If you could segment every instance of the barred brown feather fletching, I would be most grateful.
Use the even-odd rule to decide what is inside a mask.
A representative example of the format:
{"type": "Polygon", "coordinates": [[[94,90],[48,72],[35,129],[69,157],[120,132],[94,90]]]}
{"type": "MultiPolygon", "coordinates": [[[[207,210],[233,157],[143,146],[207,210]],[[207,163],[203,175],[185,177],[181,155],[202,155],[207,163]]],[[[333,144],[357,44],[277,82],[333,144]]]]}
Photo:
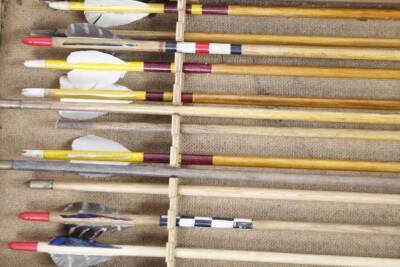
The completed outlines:
{"type": "Polygon", "coordinates": [[[65,33],[67,37],[84,37],[97,38],[118,39],[122,39],[123,37],[117,35],[106,29],[87,23],[75,23],[69,25],[65,33]]]}

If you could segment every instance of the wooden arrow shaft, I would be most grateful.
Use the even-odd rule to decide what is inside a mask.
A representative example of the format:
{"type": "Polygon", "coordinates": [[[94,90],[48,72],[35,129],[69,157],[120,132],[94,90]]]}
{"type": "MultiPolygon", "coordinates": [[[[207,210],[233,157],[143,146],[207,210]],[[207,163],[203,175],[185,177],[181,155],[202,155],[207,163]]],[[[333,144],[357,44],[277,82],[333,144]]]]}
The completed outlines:
{"type": "Polygon", "coordinates": [[[363,99],[337,98],[335,99],[311,97],[295,97],[273,96],[263,96],[241,95],[226,95],[193,93],[192,97],[193,99],[193,103],[222,104],[249,105],[281,106],[296,107],[328,108],[339,108],[362,109],[400,110],[400,101],[395,100],[363,99]]]}
{"type": "MultiPolygon", "coordinates": [[[[324,255],[300,254],[282,253],[258,251],[228,250],[214,249],[203,249],[181,248],[175,248],[175,255],[177,258],[190,259],[217,260],[255,262],[296,264],[311,265],[349,266],[354,267],[374,267],[378,266],[393,267],[398,267],[400,263],[399,259],[365,257],[338,256],[324,255]]],[[[118,245],[112,244],[112,248],[68,246],[51,245],[46,242],[38,242],[36,252],[43,252],[51,254],[66,255],[108,256],[126,256],[149,257],[158,257],[165,258],[168,250],[164,247],[118,245]]]]}
{"type": "MultiPolygon", "coordinates": [[[[54,37],[52,40],[52,46],[57,48],[86,49],[139,52],[175,52],[201,54],[222,54],[238,55],[261,56],[288,57],[307,58],[340,59],[369,60],[379,60],[396,61],[400,60],[400,51],[392,48],[366,48],[362,49],[358,48],[342,47],[304,46],[287,45],[259,44],[234,44],[194,42],[182,42],[178,43],[174,42],[147,41],[141,40],[108,39],[96,38],[72,38],[54,37]]],[[[41,40],[41,37],[36,38],[41,40]]]]}
{"type": "Polygon", "coordinates": [[[281,17],[299,17],[322,18],[337,18],[360,19],[394,19],[392,20],[400,19],[400,11],[393,9],[378,9],[356,8],[325,8],[303,7],[272,7],[236,6],[229,6],[228,14],[238,16],[258,16],[281,17]]]}
{"type": "MultiPolygon", "coordinates": [[[[380,130],[352,129],[320,128],[281,127],[257,126],[216,125],[185,124],[181,124],[181,134],[216,134],[223,135],[228,134],[273,137],[289,137],[312,138],[354,139],[365,140],[400,141],[400,131],[380,130]]],[[[57,128],[64,129],[82,129],[101,130],[124,131],[155,132],[170,133],[171,129],[171,125],[167,124],[132,122],[127,123],[111,122],[72,121],[68,120],[62,120],[57,122],[57,128]]]]}
{"type": "MultiPolygon", "coordinates": [[[[360,8],[323,8],[307,7],[261,6],[227,5],[215,5],[187,4],[185,13],[193,15],[219,15],[242,16],[269,17],[299,17],[322,18],[337,18],[360,19],[374,19],[395,20],[400,19],[400,11],[395,9],[382,9],[360,8]]],[[[171,13],[176,14],[178,11],[176,4],[164,4],[150,3],[145,6],[101,5],[91,5],[80,2],[70,2],[70,10],[77,11],[110,12],[108,13],[171,13]]]]}
{"type": "MultiPolygon", "coordinates": [[[[185,32],[184,37],[185,41],[194,42],[207,42],[230,43],[253,44],[270,44],[293,45],[327,46],[346,47],[369,47],[392,48],[400,48],[400,38],[366,37],[325,36],[311,35],[289,35],[267,34],[228,33],[216,32],[185,32]]],[[[109,29],[115,34],[137,40],[168,40],[175,41],[175,32],[161,31],[127,30],[109,29]]],[[[32,36],[55,35],[65,35],[66,29],[60,28],[55,31],[51,30],[52,31],[33,30],[30,35],[32,36]]]]}
{"type": "MultiPolygon", "coordinates": [[[[233,75],[248,75],[271,76],[307,77],[328,78],[353,78],[376,79],[400,79],[400,70],[394,69],[361,68],[316,67],[304,66],[289,66],[267,65],[244,65],[222,64],[214,64],[209,65],[210,71],[205,73],[233,75]]],[[[189,73],[203,73],[202,71],[206,66],[193,65],[187,65],[185,71],[189,73]]]]}
{"type": "Polygon", "coordinates": [[[328,233],[337,233],[360,234],[379,234],[400,235],[400,228],[393,226],[364,225],[344,224],[316,223],[304,222],[273,221],[267,220],[263,220],[259,221],[253,221],[253,228],[261,230],[273,230],[296,231],[323,232],[328,233]]]}
{"type": "MultiPolygon", "coordinates": [[[[364,225],[342,224],[316,223],[269,220],[256,220],[252,222],[252,229],[257,230],[272,230],[295,231],[320,232],[339,233],[364,234],[381,234],[400,235],[400,227],[375,225],[364,225]]],[[[129,214],[117,213],[119,214],[106,214],[96,213],[97,217],[84,218],[77,216],[79,214],[71,212],[50,212],[50,222],[66,224],[91,225],[104,225],[127,226],[160,226],[160,216],[129,214]]],[[[181,225],[176,225],[181,227],[181,225]]],[[[195,225],[191,227],[196,227],[195,225]]]]}
{"type": "MultiPolygon", "coordinates": [[[[367,47],[400,48],[400,38],[356,37],[323,36],[282,35],[264,34],[223,33],[215,32],[185,32],[184,36],[186,41],[195,42],[210,42],[231,43],[254,44],[275,44],[298,45],[323,46],[339,46],[362,47],[367,47]]],[[[157,31],[125,30],[110,30],[116,34],[130,37],[134,39],[145,40],[175,40],[175,32],[157,31]]],[[[64,28],[59,30],[60,33],[65,32],[64,28]]]]}
{"type": "MultiPolygon", "coordinates": [[[[400,110],[400,100],[378,99],[362,99],[340,98],[295,97],[275,96],[243,95],[211,94],[182,92],[182,103],[189,103],[219,104],[242,105],[278,106],[299,107],[326,108],[372,109],[391,110],[400,110]]],[[[46,89],[45,96],[56,98],[96,99],[107,100],[122,100],[145,101],[161,101],[172,102],[172,93],[168,92],[121,90],[94,90],[72,89],[46,89]]]]}
{"type": "Polygon", "coordinates": [[[400,163],[394,162],[376,162],[370,161],[338,160],[329,160],[307,159],[288,158],[258,157],[240,157],[219,155],[217,156],[213,156],[213,165],[218,166],[228,166],[251,167],[283,168],[296,169],[315,169],[320,170],[355,171],[380,172],[400,172],[400,163]]]}
{"type": "MultiPolygon", "coordinates": [[[[345,203],[400,205],[400,196],[395,194],[358,193],[354,192],[315,191],[305,190],[272,189],[268,188],[234,187],[206,186],[187,185],[179,186],[179,194],[183,196],[192,196],[210,198],[233,198],[274,200],[297,201],[315,201],[345,203]]],[[[150,184],[122,182],[94,181],[82,180],[78,182],[73,180],[65,180],[37,181],[33,180],[30,184],[30,188],[49,188],[55,190],[66,190],[90,192],[127,193],[139,194],[162,195],[168,196],[168,185],[162,184],[150,184]],[[44,187],[36,187],[36,183],[44,187]]]]}
{"type": "Polygon", "coordinates": [[[298,121],[336,122],[347,123],[384,124],[400,124],[400,115],[396,114],[367,113],[345,112],[310,111],[300,110],[269,109],[253,108],[238,108],[194,106],[177,106],[142,104],[113,104],[85,103],[85,106],[80,103],[70,103],[54,101],[26,101],[0,100],[0,108],[25,109],[61,110],[80,111],[87,111],[104,112],[120,114],[142,114],[163,115],[170,116],[174,114],[178,114],[182,116],[207,117],[224,118],[247,119],[289,120],[298,121]]]}
{"type": "MultiPolygon", "coordinates": [[[[377,79],[400,79],[400,69],[394,69],[365,68],[335,67],[294,66],[266,65],[240,64],[213,64],[191,63],[184,63],[183,68],[183,72],[187,73],[204,74],[244,75],[267,76],[311,77],[326,78],[354,78],[377,79]]],[[[86,63],[72,64],[62,60],[45,60],[45,67],[49,69],[54,69],[96,71],[113,71],[136,72],[162,72],[173,73],[175,70],[175,63],[159,63],[135,61],[124,64],[114,64],[106,63],[102,64],[96,63],[86,63]]]]}

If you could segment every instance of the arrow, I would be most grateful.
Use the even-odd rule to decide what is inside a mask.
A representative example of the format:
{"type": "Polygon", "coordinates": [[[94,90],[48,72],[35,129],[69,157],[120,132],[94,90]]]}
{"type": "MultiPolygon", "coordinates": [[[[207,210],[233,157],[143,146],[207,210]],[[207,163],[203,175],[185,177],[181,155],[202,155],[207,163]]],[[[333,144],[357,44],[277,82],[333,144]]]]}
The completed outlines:
{"type": "MultiPolygon", "coordinates": [[[[206,134],[227,135],[225,134],[271,137],[289,137],[312,138],[324,138],[343,139],[366,140],[395,141],[400,141],[400,134],[398,131],[384,130],[350,129],[322,128],[281,127],[259,126],[245,126],[206,124],[208,125],[193,124],[181,124],[181,134],[206,134]]],[[[79,121],[61,120],[57,122],[56,128],[61,129],[75,129],[106,130],[126,132],[152,132],[165,133],[169,134],[171,130],[171,124],[138,122],[130,122],[126,123],[120,122],[107,122],[79,121]]]]}
{"type": "MultiPolygon", "coordinates": [[[[210,104],[244,105],[267,106],[307,107],[312,108],[336,108],[361,109],[400,110],[400,101],[387,99],[363,99],[341,98],[296,97],[275,96],[243,95],[213,94],[187,92],[183,92],[181,98],[183,103],[210,104]]],[[[56,99],[75,99],[85,101],[89,100],[126,101],[149,101],[172,102],[172,92],[156,91],[141,91],[129,89],[121,90],[96,90],[74,89],[57,89],[35,88],[26,88],[22,90],[22,96],[33,97],[46,97],[56,99]]]]}
{"type": "MultiPolygon", "coordinates": [[[[108,260],[113,256],[157,257],[162,258],[167,257],[167,247],[121,245],[102,243],[94,241],[87,241],[79,239],[66,237],[57,237],[48,242],[10,242],[8,245],[9,249],[21,251],[41,252],[50,254],[53,260],[57,265],[62,267],[73,266],[92,266],[108,260]]],[[[258,251],[228,250],[212,249],[175,248],[175,258],[190,259],[215,260],[278,263],[314,265],[347,266],[360,267],[374,267],[378,266],[393,267],[398,267],[400,264],[400,259],[386,258],[360,257],[343,256],[299,254],[258,251]]]]}
{"type": "MultiPolygon", "coordinates": [[[[168,216],[164,215],[159,216],[151,215],[125,214],[118,211],[112,208],[96,203],[76,202],[68,205],[62,212],[23,212],[19,214],[19,218],[23,220],[42,222],[52,222],[66,224],[66,231],[70,237],[79,238],[87,240],[94,240],[106,231],[113,230],[120,230],[127,227],[156,226],[167,227],[168,216]]],[[[177,216],[176,227],[202,227],[218,229],[253,229],[253,222],[251,219],[235,218],[200,217],[199,216],[177,216]]],[[[260,221],[254,229],[263,229],[268,226],[269,222],[260,221]]]]}
{"type": "MultiPolygon", "coordinates": [[[[156,92],[152,93],[140,92],[141,91],[134,92],[123,86],[116,84],[109,84],[106,79],[103,81],[92,79],[80,80],[80,77],[71,76],[72,82],[65,76],[62,76],[59,80],[61,89],[51,90],[40,88],[27,88],[22,90],[22,95],[32,97],[42,97],[49,96],[50,93],[54,93],[58,95],[61,102],[78,102],[101,103],[131,103],[131,100],[156,100],[161,94],[156,92]],[[87,87],[92,90],[83,90],[73,89],[80,87],[87,87]],[[92,93],[98,94],[96,98],[90,99],[92,93]],[[106,96],[112,96],[106,99],[106,96]],[[99,90],[101,89],[108,89],[106,90],[99,90]],[[73,97],[74,93],[76,97],[73,97]],[[105,97],[102,97],[103,93],[105,97]]],[[[73,111],[59,111],[59,116],[72,120],[87,120],[96,118],[106,114],[105,112],[95,112],[73,111]]],[[[171,96],[171,102],[172,100],[172,94],[171,96]]],[[[55,97],[55,95],[50,96],[55,97]]]]}
{"type": "MultiPolygon", "coordinates": [[[[166,215],[157,216],[153,215],[126,214],[100,204],[96,203],[77,202],[68,205],[63,211],[59,212],[37,211],[27,211],[19,214],[20,219],[28,221],[59,223],[66,225],[66,231],[70,237],[92,240],[96,238],[106,231],[115,229],[119,230],[126,227],[167,226],[168,218],[166,215]]],[[[176,221],[176,227],[183,227],[205,228],[220,229],[236,229],[259,230],[268,231],[272,230],[295,231],[318,232],[361,234],[379,234],[400,235],[400,228],[387,226],[367,225],[335,224],[282,221],[272,220],[256,220],[240,218],[226,218],[195,216],[177,216],[176,221]]]]}
{"type": "MultiPolygon", "coordinates": [[[[195,4],[188,4],[186,7],[186,13],[192,15],[218,15],[241,16],[264,17],[294,17],[327,18],[368,19],[375,19],[396,20],[400,19],[400,11],[395,9],[350,8],[296,7],[274,6],[207,5],[195,4]]],[[[49,7],[57,10],[80,11],[85,11],[86,20],[90,23],[105,27],[118,26],[128,24],[141,19],[151,14],[178,14],[178,9],[177,4],[147,3],[131,0],[84,0],[83,2],[69,1],[48,1],[49,7]]]]}
{"type": "MultiPolygon", "coordinates": [[[[268,188],[213,186],[183,185],[179,185],[179,196],[187,196],[213,198],[237,198],[267,200],[302,201],[313,201],[339,203],[373,204],[380,205],[400,205],[400,196],[396,194],[366,193],[350,192],[328,191],[302,190],[297,190],[268,188]]],[[[64,190],[84,192],[125,193],[136,194],[159,195],[168,196],[169,188],[167,184],[149,184],[125,182],[119,182],[84,180],[30,180],[26,184],[30,189],[51,190],[64,190]]]]}
{"type": "MultiPolygon", "coordinates": [[[[175,64],[164,62],[148,62],[138,61],[126,62],[109,54],[96,51],[78,51],[70,54],[66,61],[62,60],[29,60],[25,61],[24,66],[31,68],[40,68],[53,69],[74,70],[68,76],[71,81],[75,76],[82,82],[88,79],[104,81],[106,79],[110,84],[114,83],[124,76],[128,72],[156,72],[175,73],[175,64]]],[[[187,73],[204,74],[246,75],[275,76],[304,77],[333,78],[354,78],[377,79],[400,79],[400,70],[394,69],[335,67],[290,66],[271,65],[235,64],[217,64],[195,63],[183,63],[183,72],[187,73]]]]}
{"type": "Polygon", "coordinates": [[[73,24],[68,27],[65,37],[24,36],[22,42],[28,45],[60,48],[77,49],[90,49],[133,52],[161,52],[159,53],[174,52],[200,54],[233,55],[264,56],[287,57],[310,58],[337,59],[380,60],[395,61],[400,61],[400,50],[396,50],[392,48],[358,48],[310,46],[276,45],[270,44],[266,45],[258,44],[235,44],[200,42],[181,42],[133,40],[120,37],[107,30],[88,24],[73,24]]]}
{"type": "MultiPolygon", "coordinates": [[[[66,162],[48,161],[2,160],[0,163],[0,170],[31,171],[52,172],[56,171],[61,172],[76,173],[92,175],[92,174],[115,175],[128,175],[148,177],[155,177],[166,178],[175,177],[189,179],[211,179],[241,181],[267,181],[271,183],[298,185],[302,185],[339,186],[337,185],[367,188],[374,190],[383,189],[398,190],[400,183],[397,178],[389,177],[385,178],[365,175],[359,176],[353,174],[345,175],[319,175],[311,173],[303,174],[271,172],[261,172],[253,170],[228,170],[196,168],[192,167],[188,168],[184,166],[180,168],[176,168],[168,166],[140,165],[119,166],[115,165],[102,165],[86,163],[75,164],[66,162]]],[[[47,186],[50,183],[46,182],[47,186]]]]}
{"type": "MultiPolygon", "coordinates": [[[[302,169],[334,170],[341,171],[356,171],[379,172],[400,172],[400,163],[394,162],[361,161],[351,160],[332,160],[301,158],[288,158],[248,156],[214,155],[180,154],[180,163],[184,165],[232,166],[235,167],[254,167],[277,168],[302,169]]],[[[131,163],[169,163],[170,157],[169,153],[158,153],[132,152],[120,144],[114,141],[92,135],[88,135],[74,140],[72,144],[72,150],[25,150],[23,156],[53,160],[66,160],[76,162],[88,161],[94,163],[102,164],[106,163],[127,165],[131,163]]]]}
{"type": "MultiPolygon", "coordinates": [[[[400,48],[400,38],[364,37],[321,36],[286,35],[266,34],[229,33],[215,32],[185,32],[184,37],[185,41],[194,42],[208,42],[231,43],[254,44],[272,44],[295,45],[326,46],[339,46],[362,47],[400,48]]],[[[150,40],[175,40],[175,32],[159,31],[127,30],[108,29],[107,31],[113,33],[113,36],[117,35],[121,38],[127,39],[150,40]]],[[[91,24],[83,23],[72,24],[66,29],[37,29],[30,32],[29,36],[34,37],[69,37],[75,32],[70,29],[92,29],[91,24]]],[[[104,28],[96,27],[102,31],[98,32],[90,32],[91,35],[96,35],[106,39],[107,37],[102,35],[104,28]]],[[[44,45],[47,46],[50,40],[46,40],[44,45]]],[[[29,45],[29,38],[25,40],[29,45]]]]}
{"type": "Polygon", "coordinates": [[[182,106],[142,104],[107,104],[107,105],[96,103],[70,103],[51,101],[39,101],[7,100],[0,100],[0,108],[15,109],[32,109],[89,112],[104,112],[116,114],[143,114],[169,116],[176,114],[183,116],[242,119],[265,120],[282,120],[303,121],[348,123],[371,124],[390,124],[395,125],[400,124],[400,115],[396,114],[371,113],[341,112],[315,111],[274,109],[258,108],[237,108],[202,106],[182,106]]]}

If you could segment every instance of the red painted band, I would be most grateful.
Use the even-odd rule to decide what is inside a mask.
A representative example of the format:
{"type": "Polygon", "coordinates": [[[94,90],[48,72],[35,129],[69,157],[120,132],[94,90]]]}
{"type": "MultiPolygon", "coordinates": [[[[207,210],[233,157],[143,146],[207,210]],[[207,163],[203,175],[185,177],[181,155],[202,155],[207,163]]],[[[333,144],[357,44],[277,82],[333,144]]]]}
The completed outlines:
{"type": "Polygon", "coordinates": [[[49,212],[21,212],[18,217],[23,220],[41,222],[49,222],[49,212]]]}
{"type": "Polygon", "coordinates": [[[162,153],[144,153],[144,161],[142,162],[149,163],[169,163],[170,158],[169,155],[170,154],[162,153]]]}
{"type": "Polygon", "coordinates": [[[153,72],[171,72],[171,63],[154,62],[144,62],[144,71],[153,72]]]}
{"type": "MultiPolygon", "coordinates": [[[[229,9],[229,5],[202,5],[202,14],[217,15],[228,15],[229,9]]],[[[165,4],[164,7],[164,13],[167,13],[174,14],[178,13],[177,4],[165,4]]],[[[192,6],[193,5],[189,4],[186,7],[186,13],[188,14],[192,14],[192,6]]]]}
{"type": "Polygon", "coordinates": [[[37,250],[38,242],[34,241],[32,242],[9,242],[8,244],[8,248],[10,249],[22,251],[32,251],[36,252],[37,250]]]}
{"type": "Polygon", "coordinates": [[[51,47],[52,45],[52,37],[39,37],[25,36],[24,38],[23,36],[22,43],[23,43],[27,45],[36,46],[40,46],[51,47]]]}
{"type": "Polygon", "coordinates": [[[186,14],[192,14],[192,4],[187,4],[186,7],[186,14]]]}
{"type": "Polygon", "coordinates": [[[209,43],[196,43],[196,54],[209,54],[209,43]]]}
{"type": "Polygon", "coordinates": [[[217,15],[228,15],[229,5],[202,5],[202,14],[217,15]]]}
{"type": "Polygon", "coordinates": [[[193,103],[193,93],[182,93],[181,98],[182,102],[185,103],[193,103]]]}
{"type": "MultiPolygon", "coordinates": [[[[211,155],[203,155],[187,154],[183,154],[182,157],[181,162],[182,164],[191,165],[213,165],[213,156],[211,155]]],[[[163,153],[144,153],[144,162],[147,163],[169,163],[170,158],[169,154],[163,153]]]]}
{"type": "Polygon", "coordinates": [[[186,73],[211,73],[212,71],[212,66],[211,64],[193,63],[184,63],[183,66],[183,71],[186,73]]]}
{"type": "Polygon", "coordinates": [[[146,101],[164,101],[164,92],[146,92],[146,101]]]}
{"type": "Polygon", "coordinates": [[[213,165],[213,156],[211,155],[203,155],[187,154],[183,154],[181,159],[181,163],[187,165],[213,165]]]}
{"type": "Polygon", "coordinates": [[[164,13],[167,13],[174,14],[178,13],[177,6],[177,4],[165,4],[164,7],[164,13]]]}
{"type": "Polygon", "coordinates": [[[160,43],[159,41],[159,51],[163,53],[166,52],[166,42],[161,41],[160,43]]]}

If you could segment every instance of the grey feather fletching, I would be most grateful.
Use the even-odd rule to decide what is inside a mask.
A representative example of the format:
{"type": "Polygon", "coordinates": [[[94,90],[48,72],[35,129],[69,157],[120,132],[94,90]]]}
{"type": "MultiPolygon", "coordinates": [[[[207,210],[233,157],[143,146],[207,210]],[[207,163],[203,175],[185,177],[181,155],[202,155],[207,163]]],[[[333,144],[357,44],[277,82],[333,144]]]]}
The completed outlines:
{"type": "Polygon", "coordinates": [[[67,28],[66,32],[65,33],[67,37],[85,37],[96,38],[117,39],[121,39],[123,38],[119,36],[106,29],[87,23],[76,23],[74,24],[70,24],[67,28]]]}

